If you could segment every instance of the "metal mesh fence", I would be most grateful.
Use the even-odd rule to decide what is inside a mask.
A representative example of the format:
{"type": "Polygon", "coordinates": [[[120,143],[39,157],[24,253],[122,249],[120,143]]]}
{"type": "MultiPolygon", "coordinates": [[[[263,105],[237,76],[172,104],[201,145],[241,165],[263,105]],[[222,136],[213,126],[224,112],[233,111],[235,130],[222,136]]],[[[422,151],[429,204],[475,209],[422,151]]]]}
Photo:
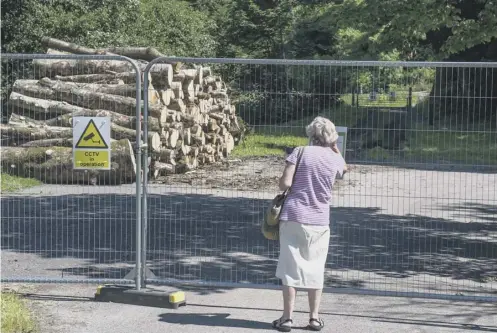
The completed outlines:
{"type": "MultiPolygon", "coordinates": [[[[331,241],[326,268],[326,287],[347,288],[364,292],[433,295],[487,296],[497,293],[497,64],[409,63],[246,60],[240,59],[165,59],[165,63],[181,61],[186,69],[175,72],[170,86],[162,86],[158,91],[171,97],[167,105],[168,119],[163,123],[161,152],[150,155],[150,179],[147,188],[147,266],[155,275],[147,280],[154,283],[186,282],[230,286],[247,285],[265,287],[276,286],[275,269],[278,257],[278,242],[266,240],[260,232],[261,220],[269,202],[278,192],[277,183],[284,167],[284,157],[296,146],[308,144],[304,128],[316,116],[321,115],[346,128],[344,154],[351,171],[335,183],[331,212],[331,241]]],[[[149,95],[158,89],[152,76],[149,95]]]]}
{"type": "Polygon", "coordinates": [[[108,282],[133,283],[133,278],[124,278],[127,273],[136,266],[136,232],[140,206],[137,200],[135,144],[140,122],[141,83],[136,65],[123,57],[66,55],[50,50],[48,55],[2,55],[2,76],[1,95],[2,101],[1,148],[1,214],[2,282],[108,282]],[[73,129],[82,117],[95,117],[98,127],[101,119],[112,119],[111,141],[97,135],[104,132],[89,129],[93,137],[84,153],[100,154],[103,150],[96,149],[108,145],[111,155],[108,170],[100,170],[87,167],[76,169],[72,163],[81,158],[75,153],[73,158],[73,129]]]}

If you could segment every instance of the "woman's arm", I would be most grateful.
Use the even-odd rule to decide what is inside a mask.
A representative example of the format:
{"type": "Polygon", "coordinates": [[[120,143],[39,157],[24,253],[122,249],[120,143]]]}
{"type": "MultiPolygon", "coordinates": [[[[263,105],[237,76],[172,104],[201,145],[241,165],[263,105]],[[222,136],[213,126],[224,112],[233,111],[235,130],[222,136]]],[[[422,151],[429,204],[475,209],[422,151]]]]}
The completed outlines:
{"type": "Polygon", "coordinates": [[[295,173],[295,165],[291,163],[287,162],[284,170],[282,175],[279,180],[279,190],[284,191],[291,187],[294,173],[295,173]]]}
{"type": "MultiPolygon", "coordinates": [[[[331,148],[335,153],[339,154],[342,158],[343,160],[343,157],[339,149],[338,148],[337,144],[336,142],[332,144],[331,148]]],[[[343,169],[343,174],[345,174],[348,170],[347,164],[345,163],[343,169]]],[[[343,161],[345,162],[345,160],[343,161]]]]}

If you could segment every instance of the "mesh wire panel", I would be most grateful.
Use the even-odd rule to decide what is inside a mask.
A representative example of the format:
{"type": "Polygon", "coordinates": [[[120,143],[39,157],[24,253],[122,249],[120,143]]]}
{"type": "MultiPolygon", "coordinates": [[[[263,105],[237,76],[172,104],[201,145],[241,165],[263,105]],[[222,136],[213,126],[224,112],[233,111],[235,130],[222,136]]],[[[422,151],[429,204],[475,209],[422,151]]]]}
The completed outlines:
{"type": "MultiPolygon", "coordinates": [[[[175,72],[171,87],[161,87],[162,91],[173,90],[168,106],[171,115],[161,129],[163,144],[160,154],[151,153],[150,178],[147,188],[147,266],[156,276],[148,282],[161,283],[180,282],[269,287],[279,285],[274,273],[278,258],[278,242],[266,240],[259,229],[270,200],[278,193],[278,180],[283,170],[286,156],[294,147],[307,144],[304,127],[319,114],[348,129],[343,136],[346,147],[343,151],[350,171],[335,183],[331,208],[331,239],[326,270],[326,287],[353,288],[363,292],[487,296],[497,292],[497,64],[407,63],[245,60],[239,59],[167,59],[182,62],[189,69],[175,72]],[[231,138],[236,146],[229,150],[231,138]]],[[[157,89],[152,77],[151,93],[157,89]]]]}
{"type": "Polygon", "coordinates": [[[136,163],[133,145],[136,140],[136,117],[137,91],[141,93],[139,81],[137,90],[135,65],[118,57],[63,55],[55,53],[48,55],[2,55],[2,86],[1,162],[2,170],[1,216],[2,282],[105,282],[133,283],[123,277],[135,266],[136,210],[136,163]],[[112,118],[112,133],[110,170],[73,170],[73,119],[78,116],[112,118]]]}

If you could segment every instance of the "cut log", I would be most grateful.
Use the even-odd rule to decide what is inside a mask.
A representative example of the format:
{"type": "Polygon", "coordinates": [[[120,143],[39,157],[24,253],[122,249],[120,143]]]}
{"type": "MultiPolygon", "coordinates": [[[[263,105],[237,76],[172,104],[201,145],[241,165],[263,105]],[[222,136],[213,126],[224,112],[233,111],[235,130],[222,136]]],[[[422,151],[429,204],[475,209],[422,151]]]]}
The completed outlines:
{"type": "Polygon", "coordinates": [[[224,136],[224,141],[223,150],[222,152],[224,157],[228,157],[230,153],[231,153],[235,146],[235,142],[233,137],[232,134],[228,132],[224,136]]]}
{"type": "Polygon", "coordinates": [[[212,73],[212,72],[210,67],[202,67],[202,75],[203,77],[207,77],[213,74],[212,73]]]}
{"type": "MultiPolygon", "coordinates": [[[[85,74],[90,74],[103,73],[107,71],[118,72],[133,72],[134,68],[132,64],[126,61],[110,60],[86,60],[64,59],[33,59],[34,74],[39,78],[44,77],[53,77],[57,75],[68,76],[66,75],[85,74]]],[[[46,54],[54,55],[66,55],[69,53],[49,49],[46,54]]]]}
{"type": "Polygon", "coordinates": [[[161,176],[165,176],[169,173],[174,173],[175,169],[175,166],[171,164],[155,161],[152,167],[152,176],[155,180],[156,179],[161,176]]]}
{"type": "Polygon", "coordinates": [[[169,64],[155,64],[151,67],[150,72],[151,78],[153,83],[156,88],[161,90],[166,89],[170,87],[173,81],[173,67],[169,64]]]}
{"type": "Polygon", "coordinates": [[[18,126],[11,126],[3,124],[0,124],[0,130],[4,146],[5,145],[11,146],[14,145],[18,146],[24,143],[35,140],[47,139],[56,138],[67,138],[72,137],[72,128],[62,127],[58,127],[38,126],[34,127],[18,126]]]}
{"type": "Polygon", "coordinates": [[[158,92],[160,97],[160,101],[161,101],[163,105],[167,106],[170,104],[172,97],[173,99],[175,95],[172,89],[167,89],[165,90],[161,90],[158,92]]]}
{"type": "MultiPolygon", "coordinates": [[[[118,125],[123,127],[132,129],[136,129],[137,124],[135,116],[128,116],[120,114],[119,113],[105,110],[97,110],[85,109],[81,108],[81,110],[68,114],[62,115],[44,122],[47,126],[53,126],[72,127],[72,118],[80,116],[95,117],[110,117],[112,122],[118,125]]],[[[148,116],[148,127],[150,131],[159,131],[160,129],[159,120],[156,118],[148,116]]]]}
{"type": "Polygon", "coordinates": [[[197,74],[197,69],[184,69],[180,70],[178,75],[183,76],[185,80],[189,80],[193,81],[196,78],[197,74]]]}
{"type": "Polygon", "coordinates": [[[11,113],[10,117],[9,118],[8,124],[12,126],[25,126],[29,127],[42,126],[44,125],[44,122],[40,120],[31,119],[31,118],[19,115],[15,113],[11,113]]]}
{"type": "Polygon", "coordinates": [[[169,107],[170,109],[182,112],[183,114],[186,110],[186,106],[183,101],[182,99],[173,99],[170,104],[169,107]]]}
{"type": "MultiPolygon", "coordinates": [[[[68,82],[93,83],[111,83],[120,80],[127,84],[136,83],[136,74],[133,72],[129,72],[125,73],[117,73],[95,74],[76,75],[64,76],[55,76],[55,79],[58,80],[68,82]]],[[[143,83],[143,73],[141,76],[141,80],[143,83]]],[[[149,80],[151,83],[151,77],[149,74],[149,80]]]]}
{"type": "Polygon", "coordinates": [[[39,147],[24,148],[18,147],[0,147],[2,158],[1,163],[2,171],[17,176],[37,179],[44,183],[55,184],[80,184],[111,185],[128,184],[136,181],[136,165],[131,143],[127,140],[119,140],[111,143],[111,170],[73,170],[73,155],[72,148],[60,147],[39,148],[39,147]]]}
{"type": "Polygon", "coordinates": [[[184,80],[182,84],[182,88],[184,93],[184,97],[186,98],[188,102],[193,103],[195,99],[195,92],[193,80],[184,80]]]}
{"type": "Polygon", "coordinates": [[[191,133],[189,128],[184,128],[182,134],[182,139],[185,145],[191,145],[192,140],[191,139],[191,133]]]}
{"type": "Polygon", "coordinates": [[[164,148],[162,148],[157,155],[158,155],[158,159],[159,161],[173,165],[177,164],[176,163],[176,154],[175,150],[164,148]]]}
{"type": "Polygon", "coordinates": [[[13,112],[26,117],[38,120],[46,120],[57,116],[74,112],[81,109],[66,102],[50,100],[39,99],[27,96],[14,92],[12,92],[9,99],[9,106],[13,112]]]}
{"type": "MultiPolygon", "coordinates": [[[[77,88],[95,92],[135,98],[137,97],[136,84],[108,84],[88,83],[64,82],[63,85],[68,88],[77,88]]],[[[53,91],[43,90],[39,86],[50,88],[50,90],[57,85],[59,80],[55,81],[48,78],[43,78],[40,80],[16,80],[14,84],[16,92],[29,94],[34,88],[36,91],[42,91],[47,95],[46,98],[50,98],[54,93],[53,91]],[[38,86],[35,88],[31,87],[33,86],[38,86]]],[[[157,104],[159,101],[159,95],[151,84],[149,87],[149,104],[157,104]]],[[[40,92],[37,93],[38,96],[40,92]]]]}
{"type": "Polygon", "coordinates": [[[172,98],[179,99],[184,99],[184,95],[182,83],[181,82],[173,81],[170,87],[173,92],[174,92],[174,97],[172,98]]]}
{"type": "MultiPolygon", "coordinates": [[[[127,139],[131,141],[136,141],[136,130],[131,129],[120,126],[113,123],[111,126],[111,138],[118,140],[123,139],[127,139]]],[[[161,142],[160,135],[156,132],[148,132],[148,138],[147,142],[149,147],[149,150],[153,152],[159,152],[161,148],[161,142]]]]}
{"type": "Polygon", "coordinates": [[[71,138],[56,138],[52,139],[46,139],[30,141],[19,146],[22,147],[54,147],[52,146],[61,147],[73,147],[73,139],[71,138]]]}
{"type": "MultiPolygon", "coordinates": [[[[96,92],[80,88],[75,88],[72,82],[52,81],[46,77],[40,80],[40,84],[27,84],[22,82],[18,84],[13,84],[13,91],[19,93],[32,97],[41,99],[45,98],[49,98],[68,102],[78,106],[93,109],[103,109],[120,113],[126,115],[132,116],[136,115],[136,98],[126,97],[96,92]],[[43,85],[46,82],[57,82],[50,87],[43,85]]],[[[162,107],[159,105],[149,105],[150,114],[160,114],[162,107]]]]}
{"type": "Polygon", "coordinates": [[[170,128],[168,132],[169,132],[169,134],[167,139],[166,146],[169,148],[176,148],[180,133],[178,129],[170,128]]]}
{"type": "Polygon", "coordinates": [[[196,70],[197,70],[196,76],[194,82],[196,84],[201,85],[201,84],[203,81],[203,72],[204,74],[203,68],[202,66],[198,66],[196,70]]]}

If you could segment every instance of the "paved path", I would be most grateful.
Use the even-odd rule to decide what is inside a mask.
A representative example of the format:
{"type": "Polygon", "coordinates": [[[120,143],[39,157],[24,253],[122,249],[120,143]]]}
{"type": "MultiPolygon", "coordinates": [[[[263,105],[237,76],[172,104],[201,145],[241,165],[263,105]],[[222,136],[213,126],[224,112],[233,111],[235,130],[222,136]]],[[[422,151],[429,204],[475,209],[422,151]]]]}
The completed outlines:
{"type": "MultiPolygon", "coordinates": [[[[175,310],[107,303],[97,303],[90,300],[95,290],[94,286],[80,285],[39,285],[30,288],[32,294],[29,298],[35,311],[41,315],[41,333],[112,333],[147,332],[151,333],[176,332],[200,332],[204,333],[225,332],[273,332],[268,323],[279,316],[281,306],[280,293],[276,291],[241,289],[229,290],[194,289],[187,291],[188,306],[175,310]]],[[[323,317],[327,325],[324,332],[354,333],[359,332],[375,333],[468,332],[497,332],[497,308],[495,304],[365,296],[333,294],[326,294],[323,299],[322,310],[323,317]]],[[[298,296],[297,311],[295,315],[296,332],[302,331],[307,321],[305,294],[298,296]]]]}

